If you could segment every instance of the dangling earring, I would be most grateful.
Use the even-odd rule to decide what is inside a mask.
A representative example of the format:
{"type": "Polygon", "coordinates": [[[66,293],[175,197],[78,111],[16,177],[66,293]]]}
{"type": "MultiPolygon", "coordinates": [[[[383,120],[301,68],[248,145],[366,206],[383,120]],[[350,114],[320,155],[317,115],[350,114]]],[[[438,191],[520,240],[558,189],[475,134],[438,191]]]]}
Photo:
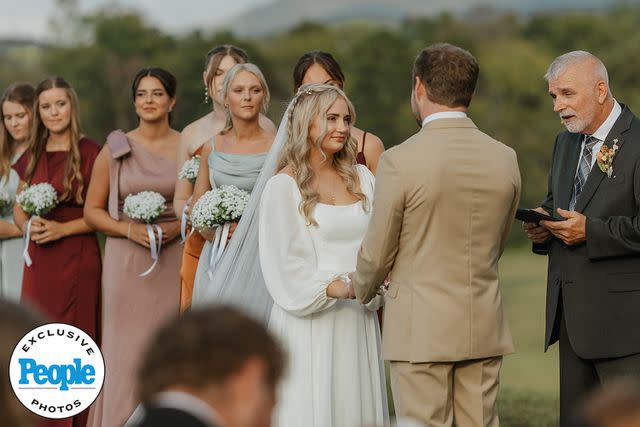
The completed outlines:
{"type": "Polygon", "coordinates": [[[205,85],[204,96],[204,103],[207,104],[209,100],[209,96],[208,89],[205,85]]]}

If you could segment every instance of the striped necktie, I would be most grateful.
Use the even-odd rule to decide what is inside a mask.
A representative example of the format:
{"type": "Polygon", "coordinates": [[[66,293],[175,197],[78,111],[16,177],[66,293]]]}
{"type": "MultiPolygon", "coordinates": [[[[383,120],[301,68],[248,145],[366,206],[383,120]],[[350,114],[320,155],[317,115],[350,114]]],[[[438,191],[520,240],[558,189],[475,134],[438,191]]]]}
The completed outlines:
{"type": "Polygon", "coordinates": [[[574,180],[573,192],[571,200],[569,204],[569,210],[573,211],[575,207],[578,198],[585,184],[592,166],[593,148],[600,140],[590,135],[585,137],[584,146],[578,168],[574,180]]]}

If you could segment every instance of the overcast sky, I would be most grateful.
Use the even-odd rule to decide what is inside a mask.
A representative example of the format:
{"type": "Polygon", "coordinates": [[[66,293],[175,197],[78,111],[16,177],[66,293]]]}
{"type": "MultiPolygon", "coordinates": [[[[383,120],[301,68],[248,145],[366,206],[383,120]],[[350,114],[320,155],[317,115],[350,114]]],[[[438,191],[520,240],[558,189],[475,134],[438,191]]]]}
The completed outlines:
{"type": "MultiPolygon", "coordinates": [[[[89,11],[112,4],[135,8],[143,12],[146,19],[157,25],[165,31],[178,32],[194,28],[213,29],[226,19],[242,12],[254,6],[269,2],[273,0],[116,0],[78,0],[81,11],[89,11]]],[[[55,13],[56,0],[0,0],[0,38],[20,38],[24,37],[42,39],[50,34],[48,23],[49,18],[55,13]]]]}

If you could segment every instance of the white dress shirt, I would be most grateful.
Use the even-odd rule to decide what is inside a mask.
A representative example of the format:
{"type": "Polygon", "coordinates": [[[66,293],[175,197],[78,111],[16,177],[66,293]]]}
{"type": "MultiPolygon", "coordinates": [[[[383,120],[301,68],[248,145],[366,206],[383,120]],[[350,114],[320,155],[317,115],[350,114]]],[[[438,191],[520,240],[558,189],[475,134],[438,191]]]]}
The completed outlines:
{"type": "MultiPolygon", "coordinates": [[[[593,147],[592,150],[591,166],[592,168],[597,159],[597,154],[600,150],[612,128],[622,112],[622,108],[614,98],[614,106],[607,119],[602,124],[602,125],[591,135],[599,140],[593,147]]],[[[580,156],[576,170],[576,175],[580,165],[580,161],[584,148],[587,135],[582,138],[580,156]]]]}
{"type": "Polygon", "coordinates": [[[437,112],[425,117],[422,121],[422,128],[428,123],[435,120],[449,118],[466,118],[467,116],[466,112],[452,111],[445,112],[437,112]]]}

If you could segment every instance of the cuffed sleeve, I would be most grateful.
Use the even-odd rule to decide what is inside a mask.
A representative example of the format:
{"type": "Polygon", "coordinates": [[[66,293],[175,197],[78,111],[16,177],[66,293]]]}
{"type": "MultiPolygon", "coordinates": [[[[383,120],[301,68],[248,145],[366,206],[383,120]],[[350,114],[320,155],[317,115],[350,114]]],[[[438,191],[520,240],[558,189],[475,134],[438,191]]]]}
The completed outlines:
{"type": "Polygon", "coordinates": [[[303,317],[326,309],[335,304],[336,299],[327,297],[326,289],[336,276],[335,272],[318,271],[315,249],[304,218],[299,211],[300,196],[295,183],[289,175],[277,174],[267,183],[261,198],[259,225],[259,253],[261,266],[266,286],[277,305],[294,315],[303,317]]]}

